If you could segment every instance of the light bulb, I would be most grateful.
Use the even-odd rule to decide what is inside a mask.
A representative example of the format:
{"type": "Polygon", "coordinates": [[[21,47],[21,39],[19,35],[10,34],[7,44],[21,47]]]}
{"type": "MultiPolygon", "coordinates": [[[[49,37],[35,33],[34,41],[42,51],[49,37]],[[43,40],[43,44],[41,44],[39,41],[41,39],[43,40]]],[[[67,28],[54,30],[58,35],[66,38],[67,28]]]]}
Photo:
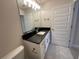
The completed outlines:
{"type": "Polygon", "coordinates": [[[35,10],[40,9],[40,5],[35,2],[36,1],[30,0],[24,0],[24,4],[27,5],[29,6],[27,7],[33,7],[31,8],[35,10]]]}
{"type": "Polygon", "coordinates": [[[27,5],[27,1],[25,0],[24,0],[24,4],[27,5]]]}
{"type": "Polygon", "coordinates": [[[31,7],[31,5],[32,4],[28,3],[28,7],[31,7]]]}
{"type": "Polygon", "coordinates": [[[40,6],[38,6],[38,9],[40,9],[40,6]]]}
{"type": "Polygon", "coordinates": [[[34,10],[36,11],[37,9],[35,6],[34,10]]]}

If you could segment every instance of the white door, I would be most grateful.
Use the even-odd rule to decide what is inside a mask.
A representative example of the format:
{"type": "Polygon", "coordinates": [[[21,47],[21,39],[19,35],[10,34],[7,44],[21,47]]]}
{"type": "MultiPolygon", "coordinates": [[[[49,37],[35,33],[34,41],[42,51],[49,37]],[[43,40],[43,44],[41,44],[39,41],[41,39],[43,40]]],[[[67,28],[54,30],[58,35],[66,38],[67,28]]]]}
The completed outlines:
{"type": "Polygon", "coordinates": [[[69,8],[69,6],[60,6],[62,7],[55,8],[54,11],[54,41],[53,39],[54,44],[62,46],[64,46],[68,47],[69,43],[69,38],[71,26],[70,28],[71,21],[71,17],[70,19],[71,16],[71,13],[69,12],[71,12],[69,8]]]}

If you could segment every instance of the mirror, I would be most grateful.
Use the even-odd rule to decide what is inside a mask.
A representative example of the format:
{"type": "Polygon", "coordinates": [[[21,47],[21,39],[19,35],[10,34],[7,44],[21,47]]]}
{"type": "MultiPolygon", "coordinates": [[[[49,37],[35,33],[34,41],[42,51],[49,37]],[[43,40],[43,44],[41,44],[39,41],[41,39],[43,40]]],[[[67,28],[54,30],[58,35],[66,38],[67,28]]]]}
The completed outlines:
{"type": "Polygon", "coordinates": [[[52,21],[49,21],[50,19],[49,20],[50,16],[48,16],[50,12],[46,12],[48,11],[44,10],[43,5],[40,4],[39,1],[35,0],[17,0],[18,7],[19,9],[20,19],[22,27],[22,29],[23,33],[31,30],[35,28],[36,27],[50,27],[50,22],[52,21]]]}

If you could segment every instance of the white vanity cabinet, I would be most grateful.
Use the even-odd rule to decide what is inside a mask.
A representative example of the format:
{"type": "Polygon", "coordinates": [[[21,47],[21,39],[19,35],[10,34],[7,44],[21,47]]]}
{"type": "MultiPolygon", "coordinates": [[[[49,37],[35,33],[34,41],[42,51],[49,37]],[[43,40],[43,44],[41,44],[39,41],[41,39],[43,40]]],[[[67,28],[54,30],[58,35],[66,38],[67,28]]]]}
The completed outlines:
{"type": "MultiPolygon", "coordinates": [[[[28,58],[29,59],[40,59],[41,55],[40,57],[40,48],[39,44],[34,43],[27,41],[24,40],[25,53],[26,56],[27,54],[28,58]]],[[[26,59],[26,58],[25,57],[25,59],[26,59]]]]}
{"type": "Polygon", "coordinates": [[[43,40],[40,45],[40,50],[41,48],[40,52],[41,50],[41,59],[44,59],[44,57],[47,51],[50,41],[50,31],[49,31],[43,40]]]}
{"type": "Polygon", "coordinates": [[[45,55],[50,42],[50,30],[46,35],[45,37],[40,44],[33,43],[28,41],[24,40],[25,52],[27,53],[28,57],[28,59],[44,59],[44,57],[45,55]]]}

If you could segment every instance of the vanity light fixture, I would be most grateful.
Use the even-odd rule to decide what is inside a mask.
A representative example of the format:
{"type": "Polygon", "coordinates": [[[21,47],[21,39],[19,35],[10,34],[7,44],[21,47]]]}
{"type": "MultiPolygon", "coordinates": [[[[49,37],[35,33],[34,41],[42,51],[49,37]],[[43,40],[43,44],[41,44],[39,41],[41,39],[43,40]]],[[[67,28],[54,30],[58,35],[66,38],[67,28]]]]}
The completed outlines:
{"type": "Polygon", "coordinates": [[[40,9],[40,5],[35,2],[36,1],[30,0],[24,0],[24,4],[28,6],[29,7],[30,7],[35,10],[39,10],[40,9]]]}

